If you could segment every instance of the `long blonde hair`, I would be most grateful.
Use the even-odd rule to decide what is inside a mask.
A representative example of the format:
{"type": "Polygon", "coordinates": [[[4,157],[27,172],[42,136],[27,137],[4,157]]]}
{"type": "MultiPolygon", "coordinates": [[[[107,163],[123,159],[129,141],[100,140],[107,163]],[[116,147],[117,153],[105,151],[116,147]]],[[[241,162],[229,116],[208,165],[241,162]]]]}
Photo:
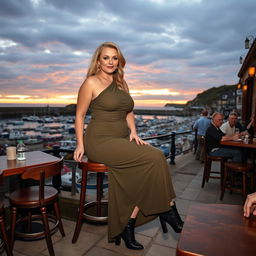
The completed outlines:
{"type": "Polygon", "coordinates": [[[113,74],[113,79],[121,89],[127,91],[127,86],[125,81],[124,80],[124,73],[123,69],[126,63],[126,61],[118,45],[112,42],[105,42],[99,46],[95,51],[92,57],[91,62],[88,69],[87,74],[87,78],[91,76],[96,75],[99,71],[97,61],[98,61],[103,49],[104,48],[109,47],[107,48],[112,48],[116,50],[118,55],[118,66],[114,73],[113,74]]]}

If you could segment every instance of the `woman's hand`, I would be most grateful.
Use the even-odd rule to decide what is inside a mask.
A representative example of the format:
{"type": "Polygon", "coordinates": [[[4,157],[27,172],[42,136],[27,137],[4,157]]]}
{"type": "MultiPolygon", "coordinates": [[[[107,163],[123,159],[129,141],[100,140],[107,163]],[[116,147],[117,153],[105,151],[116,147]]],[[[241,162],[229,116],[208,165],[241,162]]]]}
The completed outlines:
{"type": "Polygon", "coordinates": [[[239,137],[242,138],[240,137],[248,134],[248,132],[246,131],[241,132],[239,133],[239,137]]]}
{"type": "Polygon", "coordinates": [[[246,201],[244,205],[244,216],[249,218],[251,211],[253,215],[256,215],[256,191],[255,193],[249,194],[247,197],[246,201]]]}
{"type": "Polygon", "coordinates": [[[74,160],[80,162],[81,162],[82,159],[84,154],[84,147],[82,146],[77,146],[74,152],[74,160]]]}
{"type": "Polygon", "coordinates": [[[136,140],[134,141],[139,145],[148,145],[150,144],[144,141],[135,133],[131,133],[130,136],[130,143],[132,140],[136,140]]]}

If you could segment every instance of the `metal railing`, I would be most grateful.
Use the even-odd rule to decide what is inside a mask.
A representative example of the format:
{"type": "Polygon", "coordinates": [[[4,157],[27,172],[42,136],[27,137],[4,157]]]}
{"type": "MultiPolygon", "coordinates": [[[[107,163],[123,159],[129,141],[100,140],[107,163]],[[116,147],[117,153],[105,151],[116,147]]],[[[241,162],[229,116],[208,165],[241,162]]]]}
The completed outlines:
{"type": "MultiPolygon", "coordinates": [[[[71,185],[71,195],[75,195],[77,191],[76,186],[76,172],[77,164],[78,164],[75,160],[67,159],[64,158],[64,165],[68,166],[71,169],[72,173],[71,180],[72,178],[71,185]]],[[[55,149],[46,149],[42,151],[49,154],[51,154],[57,157],[61,157],[62,153],[65,153],[72,154],[72,159],[73,157],[74,150],[70,149],[65,149],[57,148],[55,149]]]]}
{"type": "MultiPolygon", "coordinates": [[[[196,135],[195,131],[191,130],[183,132],[172,132],[167,134],[155,136],[143,138],[143,140],[148,141],[146,140],[163,139],[170,139],[164,142],[165,143],[170,143],[170,151],[169,149],[170,154],[166,157],[169,158],[170,158],[169,164],[175,164],[176,148],[176,136],[181,135],[183,135],[195,133],[195,135],[193,143],[191,143],[190,148],[191,149],[196,146],[196,135]]],[[[185,152],[180,152],[183,153],[185,152]]]]}

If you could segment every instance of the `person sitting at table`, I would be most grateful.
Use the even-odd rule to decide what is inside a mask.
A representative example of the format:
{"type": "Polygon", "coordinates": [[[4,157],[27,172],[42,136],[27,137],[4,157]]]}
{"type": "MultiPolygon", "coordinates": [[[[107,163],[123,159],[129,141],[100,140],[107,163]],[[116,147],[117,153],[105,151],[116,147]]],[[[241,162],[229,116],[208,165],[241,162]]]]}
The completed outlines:
{"type": "Polygon", "coordinates": [[[245,128],[245,132],[250,135],[253,136],[254,134],[254,119],[255,121],[254,117],[255,113],[252,113],[251,118],[250,116],[250,121],[248,121],[245,128]]]}
{"type": "Polygon", "coordinates": [[[242,125],[238,120],[235,124],[235,127],[239,129],[240,133],[240,136],[246,135],[253,136],[254,134],[254,119],[255,121],[254,115],[255,115],[253,112],[251,116],[249,121],[248,119],[245,123],[245,125],[242,125]]]}
{"type": "MultiPolygon", "coordinates": [[[[220,126],[220,130],[226,135],[233,135],[237,132],[237,128],[236,126],[238,118],[238,116],[236,112],[231,112],[229,115],[228,120],[220,126]]],[[[238,131],[240,132],[240,130],[238,127],[238,131]]]]}
{"type": "Polygon", "coordinates": [[[220,143],[221,141],[232,140],[236,140],[239,138],[239,134],[227,135],[224,134],[220,129],[221,126],[223,122],[223,114],[219,113],[220,112],[215,112],[212,116],[212,120],[210,125],[206,131],[206,135],[205,139],[206,141],[206,151],[209,155],[214,156],[221,156],[230,158],[234,162],[241,162],[242,159],[240,151],[232,148],[225,147],[221,147],[220,143]]]}
{"type": "Polygon", "coordinates": [[[246,201],[244,205],[244,215],[245,217],[249,217],[251,213],[254,215],[256,215],[256,192],[248,195],[247,194],[247,198],[246,201]]]}

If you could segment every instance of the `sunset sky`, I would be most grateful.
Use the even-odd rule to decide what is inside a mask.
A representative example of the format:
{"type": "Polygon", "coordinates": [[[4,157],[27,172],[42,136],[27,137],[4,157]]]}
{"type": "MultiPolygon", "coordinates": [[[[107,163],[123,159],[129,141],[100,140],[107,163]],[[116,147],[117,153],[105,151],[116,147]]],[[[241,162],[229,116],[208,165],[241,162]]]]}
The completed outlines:
{"type": "Polygon", "coordinates": [[[241,55],[245,56],[248,50],[244,50],[244,41],[247,35],[256,36],[256,0],[250,0],[125,0],[21,0],[0,0],[0,105],[7,104],[35,104],[64,105],[76,103],[77,92],[85,77],[91,56],[97,46],[105,41],[113,41],[119,45],[126,59],[125,77],[136,105],[141,106],[161,107],[168,103],[183,103],[194,98],[199,93],[211,87],[226,84],[230,85],[238,82],[237,74],[240,68],[239,59],[241,55]]]}

